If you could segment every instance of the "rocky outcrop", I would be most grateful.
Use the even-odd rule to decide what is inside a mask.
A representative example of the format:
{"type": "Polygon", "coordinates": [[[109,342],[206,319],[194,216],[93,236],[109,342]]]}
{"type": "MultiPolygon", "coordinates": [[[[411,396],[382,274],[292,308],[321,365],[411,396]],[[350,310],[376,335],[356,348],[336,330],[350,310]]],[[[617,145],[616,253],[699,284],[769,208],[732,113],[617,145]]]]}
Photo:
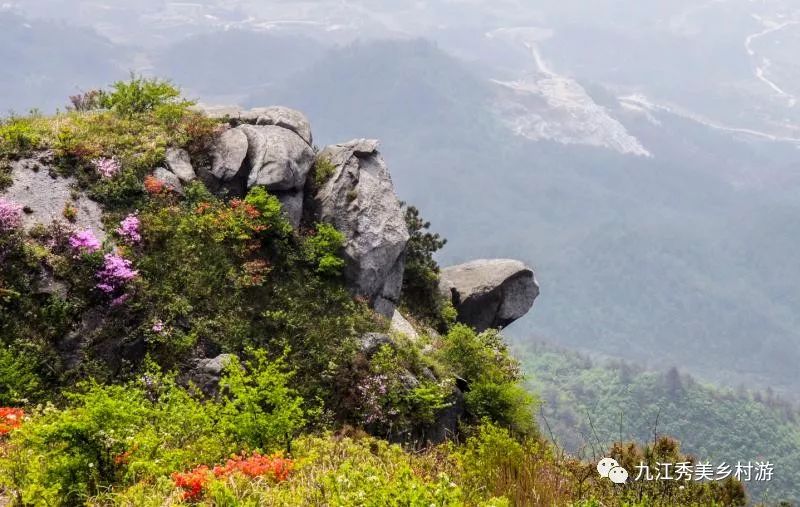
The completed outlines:
{"type": "MultiPolygon", "coordinates": [[[[423,445],[440,443],[452,438],[459,434],[461,421],[470,420],[474,417],[468,413],[465,402],[464,394],[469,388],[467,382],[457,376],[452,383],[452,391],[448,397],[445,406],[437,411],[431,423],[419,426],[409,432],[392,435],[391,439],[398,442],[419,444],[423,445]]],[[[366,333],[360,337],[360,351],[366,359],[370,359],[382,348],[386,346],[396,350],[399,345],[389,335],[382,333],[366,333]]],[[[401,373],[402,384],[405,389],[411,390],[419,386],[421,379],[436,382],[440,380],[429,368],[425,368],[415,374],[408,370],[401,373]]]]}
{"type": "Polygon", "coordinates": [[[224,185],[241,177],[239,172],[242,170],[244,162],[248,152],[248,139],[244,132],[238,129],[228,129],[221,133],[216,141],[212,151],[212,163],[210,173],[217,180],[224,185]]]}
{"type": "Polygon", "coordinates": [[[304,140],[309,146],[313,140],[309,121],[301,112],[282,106],[260,107],[247,110],[234,106],[200,106],[200,109],[210,117],[218,119],[226,119],[230,125],[237,126],[242,124],[259,125],[274,125],[294,132],[304,140]]]}
{"type": "Polygon", "coordinates": [[[304,189],[307,177],[315,161],[310,124],[302,113],[285,107],[274,106],[249,110],[243,110],[234,107],[202,108],[210,117],[227,119],[231,127],[220,134],[212,149],[210,169],[201,171],[202,178],[213,191],[222,191],[229,195],[243,195],[253,186],[263,186],[280,200],[289,221],[297,228],[300,224],[303,213],[304,189]]]}
{"type": "Polygon", "coordinates": [[[506,259],[495,259],[491,260],[476,260],[463,264],[442,269],[440,275],[440,292],[451,300],[458,313],[458,321],[471,326],[480,331],[492,328],[502,328],[526,314],[530,309],[539,293],[539,288],[532,270],[519,261],[506,259]]]}
{"type": "Polygon", "coordinates": [[[52,162],[52,153],[42,152],[35,155],[12,162],[11,169],[12,185],[0,194],[4,197],[23,206],[23,225],[27,230],[38,224],[47,226],[56,221],[66,222],[65,209],[75,210],[74,216],[70,221],[75,228],[92,230],[98,239],[102,240],[105,236],[102,220],[102,211],[98,203],[88,198],[84,192],[76,190],[76,181],[72,178],[64,178],[51,172],[52,162]]]}
{"type": "Polygon", "coordinates": [[[359,139],[347,143],[328,146],[320,153],[320,157],[328,160],[336,167],[333,175],[323,184],[314,197],[319,219],[332,224],[345,235],[345,278],[352,291],[357,295],[366,298],[377,312],[388,317],[392,315],[400,294],[404,269],[404,253],[409,237],[402,207],[395,193],[390,175],[383,159],[378,151],[378,141],[359,139]]]}
{"type": "Polygon", "coordinates": [[[366,333],[360,337],[360,351],[365,357],[370,358],[385,345],[394,348],[395,344],[392,340],[389,335],[382,333],[373,332],[369,333],[366,333]]]}
{"type": "Polygon", "coordinates": [[[192,181],[197,177],[191,163],[190,156],[186,150],[178,148],[167,148],[165,155],[165,159],[167,167],[182,183],[187,183],[192,181]]]}
{"type": "Polygon", "coordinates": [[[413,340],[418,340],[419,335],[413,326],[399,311],[395,309],[392,316],[390,324],[390,329],[391,331],[405,336],[413,340]]]}
{"type": "Polygon", "coordinates": [[[314,163],[314,153],[311,147],[292,131],[276,126],[260,126],[244,125],[236,128],[244,133],[248,141],[248,149],[245,161],[248,168],[248,177],[247,184],[248,188],[259,185],[264,186],[271,192],[278,192],[303,189],[306,177],[314,163]]]}

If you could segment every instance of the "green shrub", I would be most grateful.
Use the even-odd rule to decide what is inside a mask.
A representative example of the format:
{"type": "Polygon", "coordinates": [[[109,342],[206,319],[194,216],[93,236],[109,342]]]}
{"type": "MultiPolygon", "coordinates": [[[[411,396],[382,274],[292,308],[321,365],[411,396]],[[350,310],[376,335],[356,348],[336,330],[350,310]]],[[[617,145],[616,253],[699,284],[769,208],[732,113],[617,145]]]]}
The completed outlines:
{"type": "Polygon", "coordinates": [[[4,161],[0,159],[0,191],[3,191],[9,187],[13,184],[13,179],[11,173],[11,167],[4,161]]]}
{"type": "Polygon", "coordinates": [[[465,396],[468,411],[475,417],[488,419],[512,429],[521,434],[535,433],[536,429],[533,417],[533,408],[536,400],[520,385],[523,379],[518,361],[511,356],[499,332],[495,330],[488,330],[478,334],[466,325],[459,324],[452,327],[449,333],[441,339],[437,355],[440,362],[454,374],[466,379],[470,387],[465,396]]]}
{"type": "Polygon", "coordinates": [[[27,402],[38,400],[43,393],[43,383],[39,371],[40,364],[31,352],[17,349],[4,345],[0,345],[0,406],[18,406],[27,402]]]}
{"type": "Polygon", "coordinates": [[[250,349],[250,355],[254,358],[245,364],[246,368],[234,361],[226,367],[226,374],[220,384],[222,394],[225,400],[222,410],[222,424],[226,431],[231,434],[236,441],[252,449],[271,451],[282,445],[288,446],[297,432],[305,423],[302,398],[296,394],[296,391],[288,386],[293,376],[292,372],[287,372],[282,361],[269,362],[264,350],[250,349]]]}
{"type": "Polygon", "coordinates": [[[123,116],[129,116],[151,112],[171,117],[176,113],[187,108],[193,103],[182,99],[180,90],[167,81],[156,79],[150,79],[139,76],[133,75],[128,81],[118,81],[111,86],[111,90],[103,93],[100,100],[100,106],[112,110],[123,116]]]}
{"type": "Polygon", "coordinates": [[[258,218],[259,223],[267,230],[269,234],[276,235],[282,238],[291,234],[292,230],[291,226],[282,213],[282,206],[279,200],[274,196],[268,193],[264,187],[258,186],[252,188],[245,197],[245,202],[253,207],[260,215],[258,218]]]}
{"type": "Polygon", "coordinates": [[[336,166],[328,159],[323,157],[317,157],[313,170],[313,176],[314,188],[317,189],[321,188],[334,174],[336,170],[336,166]]]}
{"type": "Polygon", "coordinates": [[[1,123],[0,124],[0,156],[21,156],[26,154],[41,147],[43,140],[43,136],[41,130],[37,127],[36,118],[27,118],[13,117],[1,123]]]}
{"type": "Polygon", "coordinates": [[[324,223],[316,224],[316,232],[307,238],[304,245],[305,247],[307,260],[315,269],[317,273],[327,276],[335,276],[341,274],[344,267],[345,263],[341,256],[341,252],[345,242],[345,236],[331,225],[324,223]]]}
{"type": "Polygon", "coordinates": [[[358,383],[355,388],[359,403],[355,411],[360,417],[359,423],[366,425],[375,434],[396,437],[413,437],[412,432],[435,421],[436,414],[450,404],[449,399],[453,391],[452,381],[438,382],[428,378],[422,372],[423,365],[410,351],[414,350],[414,343],[399,343],[396,347],[384,345],[374,354],[369,363],[368,372],[356,379],[358,383]]]}
{"type": "Polygon", "coordinates": [[[150,373],[145,375],[139,382],[122,386],[104,386],[92,383],[79,386],[80,391],[67,394],[69,407],[61,411],[50,405],[36,412],[12,437],[8,456],[0,461],[0,483],[16,492],[25,504],[81,505],[86,498],[116,484],[131,484],[135,481],[166,474],[199,461],[215,461],[234,449],[217,428],[216,405],[196,400],[170,378],[150,373]]]}
{"type": "Polygon", "coordinates": [[[536,398],[518,383],[510,382],[500,382],[481,379],[470,384],[470,389],[465,395],[465,401],[468,412],[479,418],[485,418],[512,429],[521,434],[530,434],[536,431],[533,415],[533,408],[536,398]]]}
{"type": "Polygon", "coordinates": [[[429,232],[430,223],[423,220],[418,209],[410,205],[406,210],[405,220],[409,231],[410,237],[406,251],[406,260],[401,299],[401,303],[408,312],[443,332],[455,321],[452,306],[447,299],[440,294],[438,289],[439,279],[439,267],[433,257],[436,252],[445,246],[447,241],[435,233],[429,232]]]}

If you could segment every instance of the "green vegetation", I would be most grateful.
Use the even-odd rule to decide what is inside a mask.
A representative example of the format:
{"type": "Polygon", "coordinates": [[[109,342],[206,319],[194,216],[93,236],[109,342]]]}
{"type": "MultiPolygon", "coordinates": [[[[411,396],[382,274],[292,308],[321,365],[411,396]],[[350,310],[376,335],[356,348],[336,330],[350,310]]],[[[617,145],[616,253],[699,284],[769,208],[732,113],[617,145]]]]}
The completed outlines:
{"type": "Polygon", "coordinates": [[[409,313],[419,316],[423,322],[440,330],[445,329],[455,321],[456,313],[450,302],[440,295],[438,288],[439,278],[439,266],[434,258],[434,254],[445,246],[447,241],[438,234],[430,232],[430,222],[423,220],[418,209],[413,206],[407,206],[405,219],[410,235],[409,243],[407,247],[405,273],[403,283],[401,303],[409,313]]]}
{"type": "Polygon", "coordinates": [[[317,157],[313,170],[313,180],[314,188],[321,188],[333,175],[335,173],[336,167],[331,161],[323,157],[317,157]]]}
{"type": "Polygon", "coordinates": [[[621,440],[652,441],[654,432],[678,438],[684,451],[707,460],[731,463],[768,460],[774,464],[774,476],[770,482],[749,482],[747,486],[754,500],[763,500],[771,504],[782,499],[798,501],[796,485],[800,482],[800,413],[797,408],[779,400],[774,395],[722,390],[701,383],[672,369],[662,372],[648,372],[623,363],[596,363],[585,357],[542,345],[517,349],[531,388],[542,395],[542,412],[559,445],[573,453],[592,455],[621,440]]]}
{"type": "MultiPolygon", "coordinates": [[[[64,221],[23,231],[20,206],[0,200],[0,403],[0,456],[0,500],[23,506],[132,505],[492,505],[670,505],[741,505],[741,485],[690,484],[685,490],[666,492],[641,484],[618,487],[594,474],[594,464],[561,456],[540,435],[534,420],[536,398],[525,391],[521,369],[496,330],[480,332],[452,321],[452,309],[442,304],[436,289],[438,268],[432,256],[444,243],[413,208],[409,208],[412,242],[403,299],[412,321],[422,323],[418,340],[384,335],[389,324],[344,287],[343,234],[328,224],[311,223],[294,230],[284,217],[279,200],[260,186],[237,198],[219,198],[198,182],[186,185],[182,196],[148,175],[162,163],[166,147],[186,147],[200,168],[206,161],[204,150],[219,131],[215,122],[193,112],[170,84],[134,77],[107,90],[73,98],[74,110],[56,116],[7,119],[0,149],[7,161],[30,150],[51,150],[58,173],[72,176],[104,205],[107,236],[102,243],[91,230],[77,230],[64,221]],[[453,431],[453,441],[433,444],[427,440],[438,431],[453,431]],[[221,361],[217,372],[206,361],[221,361]]],[[[608,451],[620,459],[638,453],[658,458],[661,452],[633,445],[608,451]]],[[[663,455],[679,456],[679,448],[665,439],[663,455]]]]}

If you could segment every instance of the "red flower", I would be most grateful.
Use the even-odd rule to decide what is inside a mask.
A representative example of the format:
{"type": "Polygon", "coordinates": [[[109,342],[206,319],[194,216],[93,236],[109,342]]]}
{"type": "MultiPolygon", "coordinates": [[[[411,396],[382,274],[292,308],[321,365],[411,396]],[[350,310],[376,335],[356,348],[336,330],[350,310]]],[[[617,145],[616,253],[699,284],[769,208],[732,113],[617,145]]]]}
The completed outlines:
{"type": "Polygon", "coordinates": [[[270,456],[265,456],[255,453],[247,458],[238,456],[234,456],[222,466],[215,466],[212,471],[206,465],[201,465],[189,472],[182,473],[176,472],[171,475],[176,487],[184,489],[184,500],[196,500],[201,496],[206,485],[215,477],[220,479],[225,478],[233,474],[238,473],[250,478],[271,477],[278,483],[286,480],[294,467],[294,461],[279,454],[274,454],[270,456]]]}
{"type": "Polygon", "coordinates": [[[251,478],[272,476],[276,481],[281,482],[287,479],[294,466],[294,462],[290,459],[284,458],[279,454],[275,454],[271,456],[263,456],[255,452],[251,457],[247,458],[235,456],[227,461],[224,467],[219,466],[214,468],[214,475],[218,477],[225,477],[234,473],[240,473],[251,478]]]}
{"type": "Polygon", "coordinates": [[[24,411],[18,408],[4,407],[0,407],[0,435],[5,435],[18,428],[22,425],[24,417],[24,411]]]}
{"type": "Polygon", "coordinates": [[[176,472],[171,475],[176,487],[184,489],[183,499],[187,500],[195,500],[201,496],[204,487],[213,477],[208,467],[204,465],[202,465],[189,472],[183,473],[176,472]]]}

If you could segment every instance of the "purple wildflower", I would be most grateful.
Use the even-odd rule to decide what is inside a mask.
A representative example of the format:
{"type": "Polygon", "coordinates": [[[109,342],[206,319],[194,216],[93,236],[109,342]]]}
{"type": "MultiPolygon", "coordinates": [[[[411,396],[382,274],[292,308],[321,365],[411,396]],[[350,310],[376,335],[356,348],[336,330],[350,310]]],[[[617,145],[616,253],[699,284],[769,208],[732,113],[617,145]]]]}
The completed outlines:
{"type": "Polygon", "coordinates": [[[388,415],[383,406],[385,397],[388,392],[388,377],[385,375],[374,375],[363,380],[358,389],[362,397],[362,401],[363,419],[366,424],[384,423],[388,421],[388,415]]]}
{"type": "Polygon", "coordinates": [[[0,198],[0,232],[9,232],[18,229],[22,224],[22,206],[16,203],[0,198]]]}
{"type": "Polygon", "coordinates": [[[159,320],[156,320],[151,328],[152,332],[157,333],[159,334],[163,332],[165,327],[163,321],[159,320]]]}
{"type": "Polygon", "coordinates": [[[100,282],[95,286],[99,290],[110,295],[124,288],[125,284],[134,278],[138,275],[138,271],[132,269],[130,261],[116,254],[106,254],[104,257],[104,264],[101,270],[97,272],[96,276],[100,282]]]}
{"type": "Polygon", "coordinates": [[[101,246],[100,242],[90,230],[83,230],[75,233],[70,236],[69,241],[70,247],[78,253],[93,253],[99,250],[101,246]]]}
{"type": "Polygon", "coordinates": [[[110,178],[119,173],[121,169],[121,166],[118,161],[114,158],[99,158],[91,161],[97,171],[102,177],[106,178],[110,178]]]}
{"type": "Polygon", "coordinates": [[[129,214],[120,224],[120,226],[116,231],[120,236],[122,238],[132,244],[137,244],[141,241],[140,226],[140,222],[139,217],[133,214],[129,214]]]}

